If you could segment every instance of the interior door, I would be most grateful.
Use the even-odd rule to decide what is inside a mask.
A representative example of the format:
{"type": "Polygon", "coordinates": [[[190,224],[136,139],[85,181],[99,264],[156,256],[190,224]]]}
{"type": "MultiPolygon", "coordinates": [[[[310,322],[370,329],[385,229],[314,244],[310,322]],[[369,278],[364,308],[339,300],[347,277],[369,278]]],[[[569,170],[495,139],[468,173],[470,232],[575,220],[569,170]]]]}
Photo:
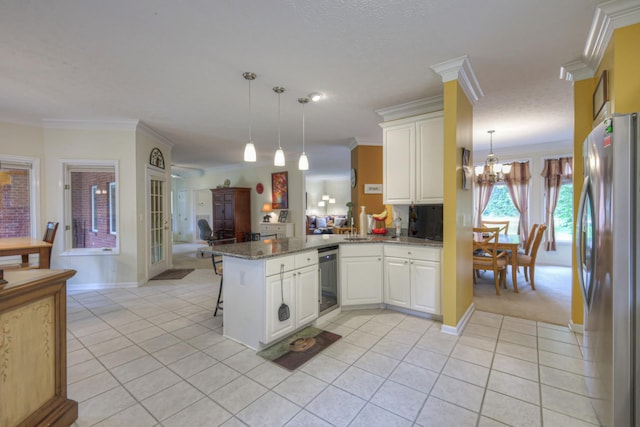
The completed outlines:
{"type": "Polygon", "coordinates": [[[167,192],[165,175],[150,173],[148,181],[147,194],[149,218],[148,261],[148,276],[152,277],[168,269],[168,255],[171,249],[169,235],[170,229],[169,225],[167,192]]]}

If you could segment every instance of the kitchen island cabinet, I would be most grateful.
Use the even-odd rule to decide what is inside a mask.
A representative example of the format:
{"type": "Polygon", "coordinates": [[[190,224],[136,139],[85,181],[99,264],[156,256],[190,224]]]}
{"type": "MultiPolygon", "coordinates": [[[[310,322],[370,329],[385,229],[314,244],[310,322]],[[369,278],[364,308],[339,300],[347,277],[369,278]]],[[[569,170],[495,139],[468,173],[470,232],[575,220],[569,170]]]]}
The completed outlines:
{"type": "Polygon", "coordinates": [[[318,316],[319,305],[318,256],[316,251],[307,251],[299,253],[266,259],[250,260],[227,256],[223,256],[224,272],[224,308],[223,312],[224,336],[242,343],[255,350],[259,350],[289,335],[295,331],[313,322],[318,316]],[[289,317],[281,320],[278,314],[280,306],[284,303],[289,307],[289,317]]]}

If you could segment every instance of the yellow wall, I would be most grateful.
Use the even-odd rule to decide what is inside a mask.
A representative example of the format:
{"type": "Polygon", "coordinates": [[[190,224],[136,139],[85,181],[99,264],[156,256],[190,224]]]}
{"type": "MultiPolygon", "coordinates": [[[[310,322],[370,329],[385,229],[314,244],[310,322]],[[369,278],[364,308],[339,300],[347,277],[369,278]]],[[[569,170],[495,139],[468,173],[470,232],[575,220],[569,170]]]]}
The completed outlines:
{"type": "Polygon", "coordinates": [[[468,267],[472,264],[472,220],[473,202],[472,191],[462,189],[461,166],[462,148],[472,150],[472,135],[473,107],[456,80],[444,83],[444,125],[445,129],[444,170],[444,213],[443,224],[445,239],[443,246],[442,282],[443,323],[448,326],[455,327],[472,303],[473,297],[472,269],[468,267]]]}
{"type": "Polygon", "coordinates": [[[360,230],[359,216],[360,214],[360,206],[365,206],[365,210],[367,214],[373,214],[381,212],[385,209],[382,194],[364,194],[364,184],[382,184],[383,180],[383,162],[382,158],[383,154],[382,146],[372,146],[362,145],[353,149],[351,153],[351,167],[356,169],[356,174],[357,178],[356,187],[351,189],[351,200],[353,203],[353,215],[355,219],[356,228],[360,230]]]}
{"type": "MultiPolygon", "coordinates": [[[[638,55],[638,46],[640,46],[640,23],[615,30],[611,41],[606,50],[593,78],[586,79],[574,82],[574,218],[577,218],[577,210],[582,187],[582,180],[583,172],[582,157],[583,141],[594,126],[593,115],[592,96],[599,79],[605,69],[608,73],[608,87],[610,107],[610,113],[617,113],[622,114],[640,111],[640,79],[636,76],[640,75],[640,55],[638,55]]],[[[583,300],[578,279],[578,267],[574,252],[572,257],[573,267],[571,319],[574,324],[583,324],[583,300]]]]}
{"type": "Polygon", "coordinates": [[[630,26],[618,29],[614,31],[613,40],[614,47],[613,64],[614,75],[613,82],[613,87],[612,91],[615,95],[615,107],[613,112],[622,114],[636,112],[640,111],[640,64],[640,24],[636,24],[630,26]],[[615,90],[616,86],[622,89],[617,92],[615,90]]]}

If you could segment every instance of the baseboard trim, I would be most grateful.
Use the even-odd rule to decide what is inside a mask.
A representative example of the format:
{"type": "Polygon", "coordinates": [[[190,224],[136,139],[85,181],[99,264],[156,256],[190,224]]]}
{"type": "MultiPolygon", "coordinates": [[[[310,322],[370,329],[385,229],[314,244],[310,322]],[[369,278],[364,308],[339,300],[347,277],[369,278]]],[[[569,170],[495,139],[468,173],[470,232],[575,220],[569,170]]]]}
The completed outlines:
{"type": "Polygon", "coordinates": [[[568,325],[569,329],[573,332],[579,334],[583,334],[584,332],[584,325],[580,324],[576,324],[571,320],[568,325]]]}
{"type": "Polygon", "coordinates": [[[470,319],[471,316],[475,310],[475,304],[472,302],[456,326],[442,325],[441,332],[457,336],[461,335],[470,319]]]}
{"type": "Polygon", "coordinates": [[[73,290],[71,291],[82,290],[92,290],[107,289],[130,288],[136,288],[140,286],[140,284],[133,282],[121,282],[117,283],[107,283],[109,284],[101,283],[96,283],[74,284],[67,284],[67,290],[73,290]]]}

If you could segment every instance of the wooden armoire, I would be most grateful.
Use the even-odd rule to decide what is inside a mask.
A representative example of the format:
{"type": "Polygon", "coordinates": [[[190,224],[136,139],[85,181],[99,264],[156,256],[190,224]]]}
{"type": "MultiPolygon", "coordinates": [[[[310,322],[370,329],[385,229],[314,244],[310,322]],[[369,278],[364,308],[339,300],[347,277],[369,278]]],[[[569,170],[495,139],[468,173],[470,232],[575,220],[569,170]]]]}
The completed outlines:
{"type": "Polygon", "coordinates": [[[250,188],[230,187],[211,189],[212,194],[213,220],[212,228],[215,238],[230,238],[235,237],[239,243],[245,241],[245,233],[251,233],[251,221],[250,188]]]}

